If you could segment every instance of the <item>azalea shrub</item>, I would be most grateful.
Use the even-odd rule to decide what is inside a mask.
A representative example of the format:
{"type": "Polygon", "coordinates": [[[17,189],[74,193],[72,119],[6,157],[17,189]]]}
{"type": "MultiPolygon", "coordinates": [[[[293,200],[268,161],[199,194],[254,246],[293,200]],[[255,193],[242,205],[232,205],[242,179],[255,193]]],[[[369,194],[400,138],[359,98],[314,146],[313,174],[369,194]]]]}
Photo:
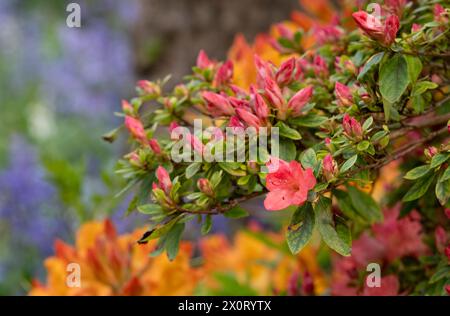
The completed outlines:
{"type": "MultiPolygon", "coordinates": [[[[238,36],[227,60],[222,62],[210,59],[205,51],[200,52],[192,73],[171,90],[164,88],[168,80],[138,82],[136,97],[122,103],[125,130],[129,132],[132,149],[119,163],[117,170],[128,182],[123,192],[133,189],[136,193],[127,212],[138,211],[148,215],[151,225],[139,240],[140,245],[156,241],[152,256],[165,252],[170,260],[176,260],[185,227],[189,222],[198,222],[202,234],[209,234],[214,215],[237,219],[249,216],[242,203],[261,195],[266,211],[292,212],[285,235],[289,250],[294,254],[302,253],[310,240],[318,236],[333,253],[332,294],[421,294],[440,295],[450,291],[449,202],[450,193],[449,144],[450,119],[449,76],[449,7],[447,1],[341,1],[337,7],[326,1],[300,1],[308,14],[295,12],[290,20],[275,25],[268,34],[257,38],[253,46],[238,36]],[[377,263],[382,271],[381,287],[368,288],[364,278],[369,263],[377,263]],[[235,152],[241,149],[244,160],[223,161],[208,159],[217,154],[235,152]],[[267,146],[252,157],[253,141],[264,133],[268,133],[267,146]],[[231,140],[240,131],[250,131],[235,148],[231,140]],[[193,129],[194,119],[201,119],[206,132],[193,129]],[[181,158],[174,156],[181,144],[184,150],[181,158]]],[[[104,136],[108,140],[114,139],[120,128],[104,136]]]]}

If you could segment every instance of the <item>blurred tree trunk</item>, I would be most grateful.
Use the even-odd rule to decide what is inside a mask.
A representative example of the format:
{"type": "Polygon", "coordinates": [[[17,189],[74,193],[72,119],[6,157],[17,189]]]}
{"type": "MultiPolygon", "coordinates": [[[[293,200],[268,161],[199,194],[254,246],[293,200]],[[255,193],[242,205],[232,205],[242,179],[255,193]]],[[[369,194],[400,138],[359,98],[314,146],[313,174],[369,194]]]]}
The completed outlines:
{"type": "Polygon", "coordinates": [[[289,18],[290,12],[298,7],[298,0],[285,0],[281,1],[269,0],[141,0],[140,17],[136,24],[134,36],[136,70],[138,77],[150,79],[161,78],[168,74],[173,74],[172,83],[179,81],[182,77],[190,72],[190,68],[194,65],[199,50],[204,49],[210,57],[220,60],[224,59],[236,33],[243,33],[248,40],[252,41],[256,34],[267,31],[271,24],[289,18]]]}

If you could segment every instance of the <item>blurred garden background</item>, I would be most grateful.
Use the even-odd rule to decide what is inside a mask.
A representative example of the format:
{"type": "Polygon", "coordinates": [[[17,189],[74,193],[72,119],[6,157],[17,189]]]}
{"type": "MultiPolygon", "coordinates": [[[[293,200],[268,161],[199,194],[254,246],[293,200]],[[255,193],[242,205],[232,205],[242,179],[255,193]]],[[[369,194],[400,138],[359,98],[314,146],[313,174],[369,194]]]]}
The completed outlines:
{"type": "Polygon", "coordinates": [[[188,1],[170,0],[91,0],[77,1],[82,7],[81,28],[69,28],[66,24],[66,5],[72,1],[2,0],[0,6],[0,295],[11,295],[28,293],[33,278],[45,279],[44,259],[53,253],[54,240],[58,238],[73,244],[76,230],[86,221],[112,218],[120,233],[129,232],[145,223],[145,219],[136,215],[124,219],[127,203],[115,197],[123,183],[113,172],[115,161],[126,152],[126,137],[111,145],[101,140],[102,134],[120,124],[120,118],[114,117],[113,112],[120,110],[120,100],[131,97],[136,80],[161,78],[170,72],[173,76],[172,84],[188,73],[200,49],[204,49],[213,58],[224,59],[236,33],[241,32],[248,39],[254,38],[257,33],[266,31],[271,24],[289,17],[289,13],[299,5],[297,1],[248,0],[228,1],[192,0],[188,1]]]}

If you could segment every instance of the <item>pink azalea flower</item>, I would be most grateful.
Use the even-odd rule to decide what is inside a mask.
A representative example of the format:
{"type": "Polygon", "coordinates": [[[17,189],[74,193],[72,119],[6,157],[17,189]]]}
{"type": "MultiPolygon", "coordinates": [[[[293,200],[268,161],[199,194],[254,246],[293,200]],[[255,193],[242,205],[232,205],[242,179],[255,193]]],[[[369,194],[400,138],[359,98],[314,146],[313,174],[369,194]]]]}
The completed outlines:
{"type": "Polygon", "coordinates": [[[269,170],[266,180],[266,186],[269,191],[264,202],[265,208],[270,211],[282,210],[292,205],[301,206],[307,199],[308,191],[314,188],[316,181],[313,172],[311,168],[303,169],[300,163],[296,161],[292,161],[289,163],[277,158],[278,168],[276,171],[271,167],[273,164],[273,160],[268,164],[269,170]]]}
{"type": "Polygon", "coordinates": [[[386,45],[389,45],[393,43],[395,39],[400,26],[399,19],[397,15],[390,15],[383,24],[379,18],[364,11],[359,11],[352,14],[353,18],[360,29],[364,31],[367,35],[373,39],[386,45]]]}

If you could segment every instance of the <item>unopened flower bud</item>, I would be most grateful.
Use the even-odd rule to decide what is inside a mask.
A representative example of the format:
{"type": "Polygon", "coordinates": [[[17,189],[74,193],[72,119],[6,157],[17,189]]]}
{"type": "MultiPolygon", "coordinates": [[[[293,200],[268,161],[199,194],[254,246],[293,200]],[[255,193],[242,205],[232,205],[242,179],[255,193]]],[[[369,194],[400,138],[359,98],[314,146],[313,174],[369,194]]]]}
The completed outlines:
{"type": "Polygon", "coordinates": [[[443,253],[445,248],[446,248],[448,241],[448,239],[447,234],[445,230],[442,226],[438,226],[435,230],[435,242],[437,250],[441,253],[443,253]]]}
{"type": "Polygon", "coordinates": [[[362,140],[363,134],[362,127],[361,125],[355,118],[351,117],[347,114],[345,114],[343,120],[343,127],[344,131],[348,137],[352,138],[358,141],[362,140]]]}
{"type": "Polygon", "coordinates": [[[324,157],[323,162],[323,174],[327,181],[329,181],[335,178],[338,174],[338,167],[336,161],[333,159],[331,154],[328,154],[324,157]]]}
{"type": "Polygon", "coordinates": [[[146,138],[146,135],[144,127],[142,123],[139,119],[129,116],[125,116],[125,126],[128,130],[132,136],[132,137],[141,142],[144,142],[146,138]]]}
{"type": "Polygon", "coordinates": [[[209,180],[205,178],[200,178],[197,183],[197,185],[200,191],[204,193],[206,195],[211,197],[214,196],[214,192],[211,184],[209,180]]]}
{"type": "Polygon", "coordinates": [[[159,85],[153,82],[145,80],[140,80],[142,81],[138,81],[137,85],[139,92],[143,95],[154,97],[158,97],[161,93],[161,89],[159,85]]]}
{"type": "Polygon", "coordinates": [[[181,98],[186,97],[189,95],[189,91],[185,84],[180,84],[175,87],[174,91],[177,96],[181,98]]]}
{"type": "Polygon", "coordinates": [[[426,158],[430,160],[438,153],[438,149],[436,147],[432,146],[429,147],[424,150],[424,154],[426,158]]]}
{"type": "Polygon", "coordinates": [[[337,99],[338,105],[343,106],[351,106],[353,103],[353,97],[351,91],[349,87],[339,82],[336,82],[335,89],[335,94],[337,99]]]}
{"type": "Polygon", "coordinates": [[[122,111],[127,115],[128,115],[132,116],[134,112],[134,110],[130,103],[128,101],[124,100],[122,100],[122,111]]]}
{"type": "Polygon", "coordinates": [[[149,142],[150,147],[152,150],[156,155],[160,155],[162,151],[160,146],[157,140],[155,139],[150,139],[149,142]]]}
{"type": "Polygon", "coordinates": [[[248,161],[247,164],[247,168],[249,172],[249,173],[254,174],[258,173],[259,171],[259,165],[254,161],[248,161]]]}

